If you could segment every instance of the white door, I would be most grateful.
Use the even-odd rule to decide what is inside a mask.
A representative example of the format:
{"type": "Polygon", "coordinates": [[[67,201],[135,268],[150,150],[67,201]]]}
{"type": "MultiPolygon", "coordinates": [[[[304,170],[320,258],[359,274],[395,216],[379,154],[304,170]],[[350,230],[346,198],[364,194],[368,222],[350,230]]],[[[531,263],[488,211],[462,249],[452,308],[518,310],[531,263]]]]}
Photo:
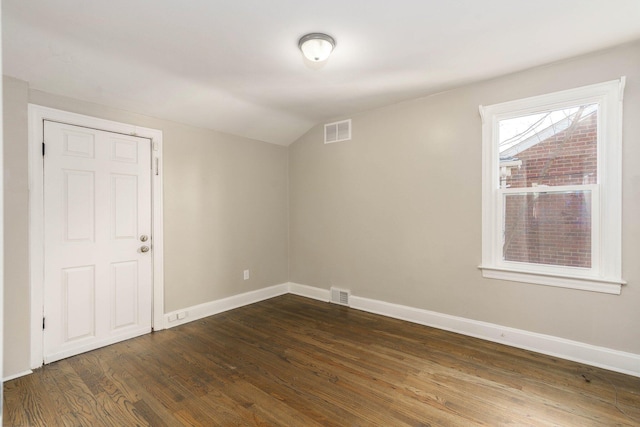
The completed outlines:
{"type": "Polygon", "coordinates": [[[44,161],[44,261],[44,361],[47,363],[150,332],[152,311],[151,205],[151,142],[147,139],[53,122],[44,121],[45,152],[44,161]]]}

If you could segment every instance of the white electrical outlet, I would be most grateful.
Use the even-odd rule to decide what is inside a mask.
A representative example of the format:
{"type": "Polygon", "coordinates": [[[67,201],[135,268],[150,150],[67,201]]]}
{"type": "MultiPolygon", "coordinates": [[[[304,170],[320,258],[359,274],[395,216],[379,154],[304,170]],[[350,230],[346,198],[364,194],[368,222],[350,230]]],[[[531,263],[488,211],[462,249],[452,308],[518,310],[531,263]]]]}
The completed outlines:
{"type": "Polygon", "coordinates": [[[244,270],[243,274],[244,280],[248,280],[250,277],[250,272],[247,268],[247,270],[244,270]]]}

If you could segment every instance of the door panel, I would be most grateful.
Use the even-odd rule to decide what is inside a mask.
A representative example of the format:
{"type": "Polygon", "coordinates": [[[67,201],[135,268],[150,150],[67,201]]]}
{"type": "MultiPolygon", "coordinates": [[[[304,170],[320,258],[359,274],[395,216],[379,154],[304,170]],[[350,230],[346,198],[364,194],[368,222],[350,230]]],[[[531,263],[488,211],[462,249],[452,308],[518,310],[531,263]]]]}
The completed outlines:
{"type": "Polygon", "coordinates": [[[111,217],[112,223],[111,229],[113,232],[112,238],[117,239],[135,239],[137,232],[138,207],[137,205],[138,185],[136,176],[126,175],[111,175],[111,197],[112,199],[113,213],[111,217]]]}
{"type": "Polygon", "coordinates": [[[113,297],[114,304],[113,305],[114,311],[113,315],[114,323],[114,329],[125,327],[136,323],[137,317],[137,290],[139,286],[138,279],[138,271],[139,267],[137,261],[126,261],[128,262],[113,263],[111,266],[112,272],[111,276],[113,281],[112,286],[114,292],[113,297]]]}
{"type": "Polygon", "coordinates": [[[44,332],[44,359],[46,363],[146,333],[151,331],[152,283],[152,253],[140,251],[142,245],[152,246],[148,242],[140,243],[139,236],[151,234],[151,145],[147,139],[45,121],[44,129],[46,152],[44,160],[45,242],[44,314],[46,319],[46,328],[44,332]]]}
{"type": "Polygon", "coordinates": [[[81,127],[76,130],[66,129],[63,134],[63,155],[68,156],[73,156],[89,158],[94,158],[94,154],[95,140],[94,136],[91,132],[83,131],[81,127]]]}
{"type": "Polygon", "coordinates": [[[62,311],[65,317],[63,318],[66,333],[63,339],[67,342],[95,336],[94,315],[95,275],[95,270],[94,266],[84,266],[86,267],[67,268],[63,269],[63,281],[61,290],[62,294],[61,299],[64,305],[62,311]]]}
{"type": "Polygon", "coordinates": [[[64,190],[63,197],[65,212],[64,222],[65,234],[65,239],[67,243],[85,241],[89,242],[94,240],[95,220],[95,196],[94,192],[95,186],[94,173],[90,171],[85,171],[63,170],[63,182],[64,190]]]}

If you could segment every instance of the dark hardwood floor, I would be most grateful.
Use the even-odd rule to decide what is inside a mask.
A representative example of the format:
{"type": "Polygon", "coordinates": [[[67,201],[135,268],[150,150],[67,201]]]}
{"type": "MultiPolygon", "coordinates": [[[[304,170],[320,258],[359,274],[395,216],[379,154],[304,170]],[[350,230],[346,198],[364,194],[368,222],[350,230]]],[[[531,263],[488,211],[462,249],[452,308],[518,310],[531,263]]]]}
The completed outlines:
{"type": "Polygon", "coordinates": [[[640,425],[640,379],[493,343],[290,295],[286,295],[46,365],[31,375],[4,384],[4,423],[11,426],[255,426],[391,426],[546,425],[577,426],[640,425]]]}

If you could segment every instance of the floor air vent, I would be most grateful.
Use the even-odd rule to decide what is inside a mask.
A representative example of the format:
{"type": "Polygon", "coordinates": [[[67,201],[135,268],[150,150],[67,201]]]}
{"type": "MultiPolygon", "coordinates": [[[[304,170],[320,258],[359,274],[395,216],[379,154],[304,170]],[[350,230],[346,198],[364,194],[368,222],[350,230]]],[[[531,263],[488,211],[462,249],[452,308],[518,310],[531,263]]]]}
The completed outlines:
{"type": "Polygon", "coordinates": [[[324,129],[324,144],[350,140],[351,138],[351,119],[343,121],[325,124],[324,129]]]}
{"type": "Polygon", "coordinates": [[[350,291],[331,287],[331,302],[337,304],[348,306],[349,306],[349,303],[350,291]]]}

